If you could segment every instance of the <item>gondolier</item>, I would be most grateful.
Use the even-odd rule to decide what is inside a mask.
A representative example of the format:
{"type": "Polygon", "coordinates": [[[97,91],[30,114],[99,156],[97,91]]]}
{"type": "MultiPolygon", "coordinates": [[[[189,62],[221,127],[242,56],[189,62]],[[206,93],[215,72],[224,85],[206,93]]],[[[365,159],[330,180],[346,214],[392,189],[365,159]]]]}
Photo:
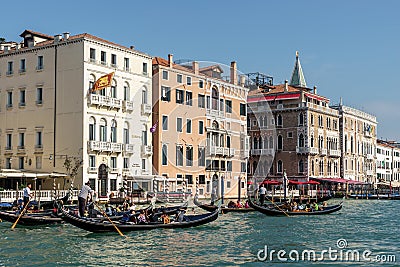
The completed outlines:
{"type": "Polygon", "coordinates": [[[87,182],[87,183],[83,185],[81,190],[78,195],[79,213],[79,214],[82,218],[84,215],[87,199],[88,195],[93,193],[93,191],[90,187],[90,182],[87,182]]]}
{"type": "Polygon", "coordinates": [[[25,187],[23,191],[23,195],[24,209],[25,207],[28,203],[29,202],[31,197],[33,197],[33,193],[31,191],[32,184],[30,183],[28,183],[26,187],[25,187]]]}

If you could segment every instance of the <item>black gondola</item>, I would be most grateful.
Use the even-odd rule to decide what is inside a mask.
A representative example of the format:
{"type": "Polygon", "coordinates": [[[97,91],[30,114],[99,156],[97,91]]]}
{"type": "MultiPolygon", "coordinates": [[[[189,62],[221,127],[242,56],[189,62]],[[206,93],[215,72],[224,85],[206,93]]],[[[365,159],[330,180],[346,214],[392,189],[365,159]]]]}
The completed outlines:
{"type": "Polygon", "coordinates": [[[325,207],[324,206],[322,210],[312,211],[285,211],[278,206],[276,205],[269,205],[268,207],[264,206],[260,206],[255,203],[249,197],[249,205],[256,210],[266,215],[273,216],[287,216],[308,215],[320,215],[332,213],[338,211],[342,208],[342,203],[325,207]]]}
{"type": "MultiPolygon", "coordinates": [[[[243,213],[255,211],[254,210],[253,208],[238,208],[220,207],[221,213],[236,212],[243,213]]],[[[219,208],[215,205],[203,204],[199,202],[197,197],[195,197],[194,200],[194,204],[199,207],[207,211],[212,212],[219,208]]]]}
{"type": "Polygon", "coordinates": [[[205,224],[213,221],[217,219],[219,211],[218,209],[213,212],[205,214],[197,215],[185,215],[185,221],[181,222],[173,222],[166,224],[159,222],[140,224],[127,223],[118,221],[113,221],[114,225],[108,221],[104,221],[100,222],[89,218],[83,218],[79,217],[63,208],[61,210],[63,220],[77,227],[88,231],[97,233],[104,232],[116,232],[115,224],[121,232],[137,231],[144,230],[149,230],[159,228],[185,228],[197,226],[205,224]]]}
{"type": "MultiPolygon", "coordinates": [[[[53,213],[53,211],[42,211],[44,212],[27,213],[21,216],[18,222],[18,224],[28,226],[45,225],[52,224],[63,223],[63,220],[53,213]]],[[[0,219],[14,223],[20,215],[12,211],[0,211],[0,219]]]]}

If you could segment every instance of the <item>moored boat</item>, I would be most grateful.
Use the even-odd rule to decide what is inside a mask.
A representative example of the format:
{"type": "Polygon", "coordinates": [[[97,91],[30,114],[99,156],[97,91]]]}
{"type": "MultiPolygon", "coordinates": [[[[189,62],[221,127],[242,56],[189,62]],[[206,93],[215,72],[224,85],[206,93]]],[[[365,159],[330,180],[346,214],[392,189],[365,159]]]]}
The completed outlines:
{"type": "MultiPolygon", "coordinates": [[[[42,211],[44,212],[26,213],[21,216],[17,224],[29,226],[44,225],[52,224],[61,223],[64,221],[56,215],[53,211],[42,211]]],[[[0,219],[13,223],[18,219],[19,215],[13,211],[0,211],[0,219]]]]}
{"type": "MultiPolygon", "coordinates": [[[[227,207],[220,207],[221,213],[236,212],[243,213],[250,212],[254,211],[254,209],[250,207],[248,208],[243,207],[241,208],[231,207],[233,208],[227,207]]],[[[199,202],[197,197],[195,197],[194,200],[194,204],[199,207],[207,211],[211,212],[216,210],[217,208],[218,210],[218,206],[214,205],[206,204],[199,202]]]]}
{"type": "Polygon", "coordinates": [[[341,203],[337,205],[333,205],[324,207],[323,206],[321,210],[311,211],[287,211],[283,209],[283,207],[277,205],[261,206],[255,203],[249,197],[249,205],[257,211],[258,211],[266,215],[273,216],[294,216],[303,215],[307,216],[312,215],[320,215],[332,213],[338,211],[342,208],[342,203],[341,203]]]}

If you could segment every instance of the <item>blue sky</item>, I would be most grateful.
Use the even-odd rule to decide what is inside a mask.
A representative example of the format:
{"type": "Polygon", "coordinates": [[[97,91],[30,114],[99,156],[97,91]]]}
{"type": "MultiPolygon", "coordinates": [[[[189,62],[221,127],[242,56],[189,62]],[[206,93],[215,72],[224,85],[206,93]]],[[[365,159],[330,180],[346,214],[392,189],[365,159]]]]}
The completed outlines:
{"type": "Polygon", "coordinates": [[[153,56],[167,57],[167,53],[174,53],[174,59],[192,59],[202,61],[213,61],[228,64],[235,59],[241,72],[262,72],[273,76],[276,84],[290,78],[295,59],[295,51],[300,51],[300,58],[308,87],[318,86],[318,93],[331,99],[331,103],[338,103],[341,96],[344,104],[372,113],[378,117],[378,138],[400,141],[399,85],[396,80],[399,74],[400,50],[400,19],[398,13],[400,9],[400,1],[338,0],[332,1],[208,1],[114,1],[45,1],[31,1],[18,5],[11,1],[2,3],[2,26],[0,30],[0,36],[13,41],[20,41],[19,34],[28,29],[52,35],[68,31],[73,35],[86,32],[126,46],[134,45],[137,49],[153,56]]]}

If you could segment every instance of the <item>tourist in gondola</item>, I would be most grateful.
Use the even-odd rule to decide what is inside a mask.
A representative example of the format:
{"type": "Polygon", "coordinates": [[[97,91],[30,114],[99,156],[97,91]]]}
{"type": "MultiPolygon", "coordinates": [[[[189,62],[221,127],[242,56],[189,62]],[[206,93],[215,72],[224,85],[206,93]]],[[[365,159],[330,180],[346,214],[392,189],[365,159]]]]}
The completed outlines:
{"type": "Polygon", "coordinates": [[[148,222],[146,218],[145,214],[143,210],[140,210],[140,213],[137,218],[138,224],[146,224],[148,222]]]}
{"type": "Polygon", "coordinates": [[[237,199],[236,208],[243,208],[243,204],[238,200],[237,199]]]}
{"type": "Polygon", "coordinates": [[[93,194],[93,190],[90,187],[90,182],[87,182],[87,183],[83,185],[81,190],[78,195],[79,214],[82,217],[84,217],[87,200],[88,196],[93,194]]]}
{"type": "Polygon", "coordinates": [[[168,215],[167,215],[165,211],[164,210],[162,216],[161,214],[161,219],[164,224],[166,224],[170,223],[170,219],[168,215]]]}
{"type": "Polygon", "coordinates": [[[28,205],[28,201],[29,202],[31,197],[33,197],[33,193],[31,191],[32,184],[30,183],[29,182],[25,188],[24,187],[23,194],[23,199],[24,205],[28,205]]]}

